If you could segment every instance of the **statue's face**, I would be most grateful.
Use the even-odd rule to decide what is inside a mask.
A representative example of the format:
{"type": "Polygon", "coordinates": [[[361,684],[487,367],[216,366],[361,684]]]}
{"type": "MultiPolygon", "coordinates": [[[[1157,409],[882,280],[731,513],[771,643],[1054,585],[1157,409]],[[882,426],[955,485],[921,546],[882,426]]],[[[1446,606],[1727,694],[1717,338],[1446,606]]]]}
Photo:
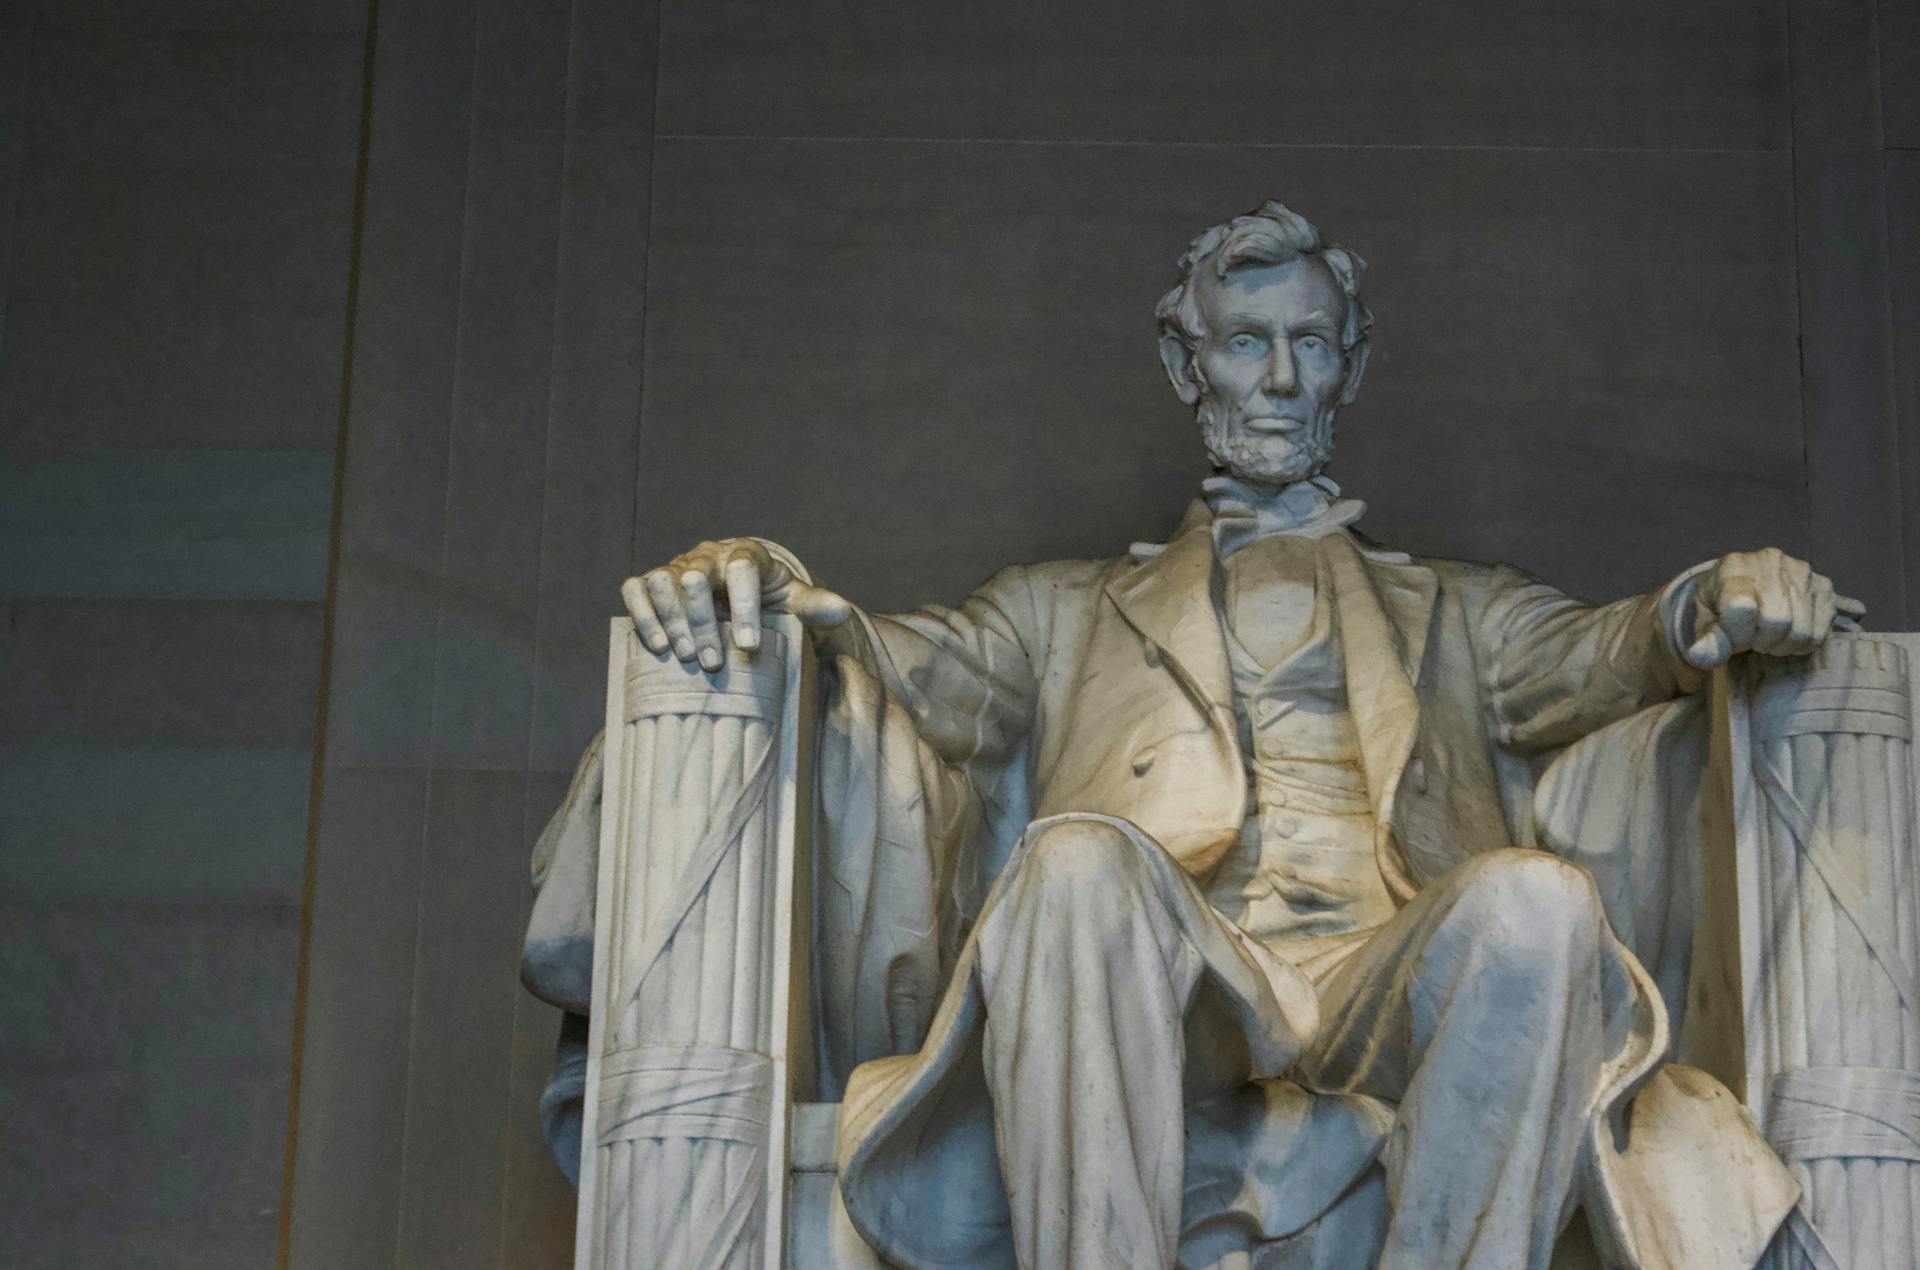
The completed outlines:
{"type": "Polygon", "coordinates": [[[1211,460],[1247,483],[1269,490],[1316,474],[1332,457],[1334,416],[1342,403],[1349,365],[1339,342],[1348,301],[1326,265],[1309,255],[1279,265],[1242,267],[1221,278],[1202,273],[1197,298],[1208,333],[1192,356],[1200,394],[1195,410],[1211,460]]]}

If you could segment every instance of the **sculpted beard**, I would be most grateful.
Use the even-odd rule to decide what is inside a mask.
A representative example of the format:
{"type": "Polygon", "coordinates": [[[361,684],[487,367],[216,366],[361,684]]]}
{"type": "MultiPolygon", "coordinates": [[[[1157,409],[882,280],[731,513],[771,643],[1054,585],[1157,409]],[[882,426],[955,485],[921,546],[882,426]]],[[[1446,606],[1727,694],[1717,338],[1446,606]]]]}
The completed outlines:
{"type": "Polygon", "coordinates": [[[1330,462],[1334,452],[1333,409],[1322,409],[1306,427],[1285,436],[1249,432],[1240,422],[1240,413],[1208,392],[1195,407],[1209,461],[1241,480],[1257,487],[1273,489],[1316,475],[1330,462]]]}

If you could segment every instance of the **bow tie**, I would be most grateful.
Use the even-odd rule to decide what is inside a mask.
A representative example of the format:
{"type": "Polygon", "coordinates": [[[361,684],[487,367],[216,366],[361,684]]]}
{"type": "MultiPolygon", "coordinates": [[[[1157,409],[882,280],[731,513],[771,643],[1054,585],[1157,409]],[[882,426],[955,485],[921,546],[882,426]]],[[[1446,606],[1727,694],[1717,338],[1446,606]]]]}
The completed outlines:
{"type": "Polygon", "coordinates": [[[1286,534],[1315,539],[1356,522],[1365,511],[1364,501],[1340,498],[1340,487],[1331,478],[1321,475],[1293,483],[1272,494],[1261,493],[1230,475],[1215,475],[1202,482],[1203,497],[1213,514],[1211,529],[1218,558],[1223,561],[1248,544],[1263,538],[1286,534]]]}

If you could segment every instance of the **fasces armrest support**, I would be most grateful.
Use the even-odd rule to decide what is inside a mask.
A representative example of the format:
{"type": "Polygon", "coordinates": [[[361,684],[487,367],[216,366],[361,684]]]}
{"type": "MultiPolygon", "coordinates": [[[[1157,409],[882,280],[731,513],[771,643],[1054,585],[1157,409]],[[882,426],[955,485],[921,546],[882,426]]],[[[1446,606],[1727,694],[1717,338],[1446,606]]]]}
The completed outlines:
{"type": "Polygon", "coordinates": [[[1920,635],[1838,635],[1810,659],[1747,658],[1716,678],[1713,755],[1707,783],[1702,919],[1688,1011],[1715,1048],[1692,1057],[1734,1089],[1803,1186],[1802,1212],[1843,1266],[1920,1264],[1920,981],[1920,864],[1917,847],[1914,658],[1920,655],[1920,635]]]}
{"type": "Polygon", "coordinates": [[[612,623],[592,995],[576,1262],[584,1270],[637,1270],[666,1266],[779,1265],[784,1245],[789,1115],[796,1083],[806,1086],[806,920],[810,871],[805,856],[803,738],[811,692],[806,642],[792,617],[768,617],[762,648],[747,655],[726,642],[727,662],[714,673],[644,650],[625,617],[612,623]]]}

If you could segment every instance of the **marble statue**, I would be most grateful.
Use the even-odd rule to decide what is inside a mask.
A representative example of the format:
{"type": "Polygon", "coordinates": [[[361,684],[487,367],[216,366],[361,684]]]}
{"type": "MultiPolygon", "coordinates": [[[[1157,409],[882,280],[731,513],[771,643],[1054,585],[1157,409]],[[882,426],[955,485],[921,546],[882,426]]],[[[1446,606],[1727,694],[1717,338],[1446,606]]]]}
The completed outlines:
{"type": "Polygon", "coordinates": [[[1197,421],[1212,471],[1173,536],[1114,558],[1008,567],[956,608],[870,615],[822,584],[779,544],[746,538],[704,543],[623,586],[604,733],[538,847],[525,982],[578,1017],[545,1111],[563,1163],[582,1166],[581,1266],[1229,1267],[1862,1266],[1910,1262],[1920,1211],[1920,1095],[1909,644],[1854,634],[1864,610],[1806,564],[1771,549],[1707,560],[1647,595],[1590,607],[1513,568],[1410,556],[1364,536],[1363,508],[1327,475],[1338,413],[1361,388],[1371,333],[1360,259],[1271,201],[1194,239],[1158,312],[1163,367],[1197,421]]]}

